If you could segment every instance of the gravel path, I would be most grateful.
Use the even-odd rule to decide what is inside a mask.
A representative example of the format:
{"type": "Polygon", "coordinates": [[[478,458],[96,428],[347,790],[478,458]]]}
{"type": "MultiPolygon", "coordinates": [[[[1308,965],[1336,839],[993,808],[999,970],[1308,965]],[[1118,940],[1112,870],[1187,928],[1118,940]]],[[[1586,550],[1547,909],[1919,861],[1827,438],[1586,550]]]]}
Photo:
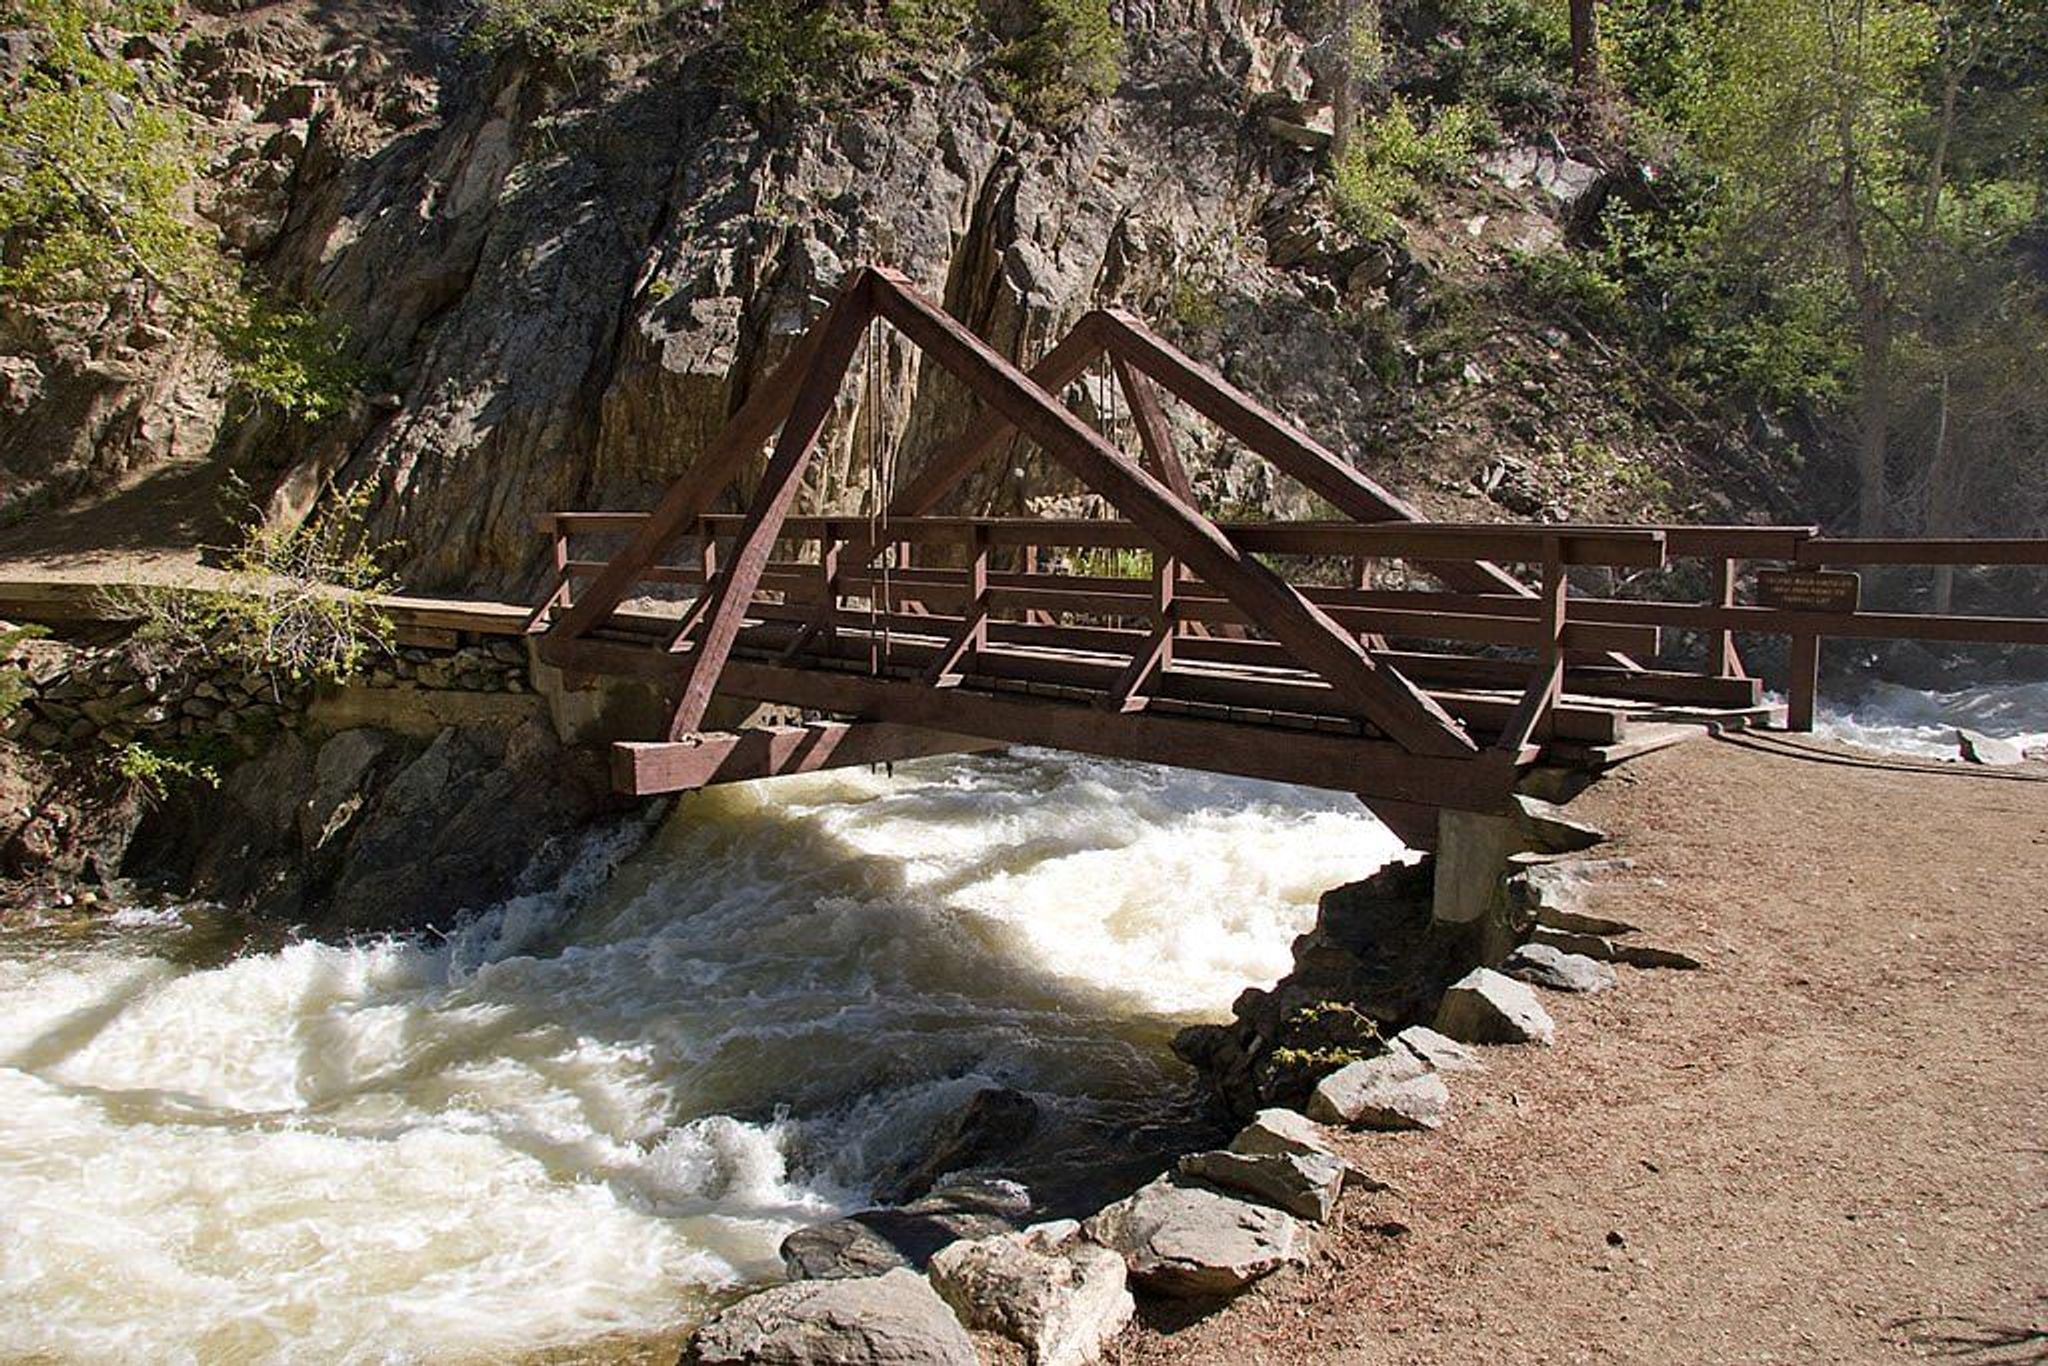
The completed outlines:
{"type": "Polygon", "coordinates": [[[1623,972],[1621,989],[1593,998],[1548,998],[1560,1028],[1555,1049],[1490,1050],[1486,1076],[1457,1079],[1453,1120],[1433,1136],[1356,1136],[1353,1154],[1400,1193],[1347,1197],[1336,1233],[1313,1266],[1202,1319],[1158,1309],[1117,1350],[1122,1363],[1408,1363],[2048,1361],[2048,781],[2048,765],[1998,771],[1872,758],[1803,739],[1758,735],[1682,746],[1632,763],[1572,808],[1609,829],[1636,869],[1606,886],[1597,908],[1642,924],[1646,940],[1694,952],[1708,972],[1623,972]]]}

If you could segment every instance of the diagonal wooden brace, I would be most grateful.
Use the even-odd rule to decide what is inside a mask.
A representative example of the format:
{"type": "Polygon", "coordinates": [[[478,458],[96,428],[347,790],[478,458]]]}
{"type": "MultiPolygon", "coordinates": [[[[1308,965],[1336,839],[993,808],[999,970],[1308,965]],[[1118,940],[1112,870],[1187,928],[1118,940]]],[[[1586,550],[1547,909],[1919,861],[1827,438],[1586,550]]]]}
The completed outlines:
{"type": "Polygon", "coordinates": [[[579,598],[559,617],[540,645],[545,659],[549,642],[580,637],[618,608],[645,569],[658,562],[729,484],[741,475],[761,447],[789,415],[802,379],[810,373],[820,339],[829,331],[833,320],[849,310],[850,283],[774,371],[750,394],[709,447],[668,489],[626,546],[610,560],[579,598]]]}
{"type": "Polygon", "coordinates": [[[700,728],[719,679],[809,463],[872,313],[876,276],[863,269],[845,289],[821,328],[809,369],[795,395],[771,460],[737,533],[732,557],[714,584],[707,584],[700,634],[688,657],[680,697],[670,724],[670,740],[700,728]]]}
{"type": "Polygon", "coordinates": [[[876,271],[875,308],[915,344],[1119,510],[1162,549],[1185,563],[1204,581],[1240,606],[1384,733],[1411,753],[1461,757],[1476,754],[1476,746],[1458,723],[1394,669],[1377,664],[1350,635],[1253,556],[1241,551],[1210,521],[1185,506],[1165,486],[1124,457],[1042,389],[955,320],[915,294],[900,274],[876,271]]]}

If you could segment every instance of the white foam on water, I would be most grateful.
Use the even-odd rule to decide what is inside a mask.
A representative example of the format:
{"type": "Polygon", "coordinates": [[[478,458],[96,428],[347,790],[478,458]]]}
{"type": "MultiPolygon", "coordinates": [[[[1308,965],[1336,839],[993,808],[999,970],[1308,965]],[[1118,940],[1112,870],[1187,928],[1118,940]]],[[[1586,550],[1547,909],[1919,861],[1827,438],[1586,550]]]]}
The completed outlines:
{"type": "Polygon", "coordinates": [[[2024,750],[2048,749],[2048,681],[1989,685],[1948,692],[1915,689],[1889,683],[1875,683],[1861,699],[1846,707],[1830,705],[1824,699],[1816,705],[1815,733],[1866,749],[1942,759],[1959,759],[1956,731],[1961,727],[2017,743],[2024,750]]]}
{"type": "Polygon", "coordinates": [[[671,1329],[701,1312],[706,1291],[778,1275],[781,1237],[865,1200],[869,1185],[981,1086],[1015,1085],[1042,1101],[1054,1150],[1156,1115],[1188,1084],[1164,1042],[1185,1019],[1222,1016],[1238,990],[1279,977],[1321,891],[1372,872],[1400,848],[1349,796],[1022,752],[796,779],[691,796],[636,855],[631,830],[592,839],[560,886],[509,901],[439,942],[304,943],[198,970],[153,955],[162,917],[135,917],[133,936],[64,951],[0,949],[0,1357],[69,1360],[354,1362],[496,1360],[545,1347],[671,1329]]]}

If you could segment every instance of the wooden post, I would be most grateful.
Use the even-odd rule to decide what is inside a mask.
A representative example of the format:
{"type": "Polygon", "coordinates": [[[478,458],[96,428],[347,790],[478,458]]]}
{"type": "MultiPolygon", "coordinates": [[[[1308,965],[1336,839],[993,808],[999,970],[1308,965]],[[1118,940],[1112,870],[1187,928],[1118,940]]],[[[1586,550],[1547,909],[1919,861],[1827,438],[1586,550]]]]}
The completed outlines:
{"type": "Polygon", "coordinates": [[[697,522],[699,541],[700,590],[697,598],[685,612],[667,646],[669,653],[678,653],[687,648],[690,638],[702,620],[712,600],[712,589],[717,570],[717,556],[712,526],[708,519],[700,517],[697,522]]]}
{"type": "MultiPolygon", "coordinates": [[[[1721,678],[1742,678],[1747,676],[1731,630],[1724,628],[1710,634],[1704,671],[1721,678]]],[[[1713,571],[1713,603],[1722,608],[1734,606],[1736,585],[1740,561],[1725,556],[1710,561],[1713,571]]]]}
{"type": "Polygon", "coordinates": [[[987,646],[989,553],[990,537],[984,524],[974,526],[968,578],[970,597],[964,609],[961,625],[934,660],[925,677],[930,686],[943,688],[956,686],[961,682],[966,661],[987,646]]]}
{"type": "Polygon", "coordinates": [[[1564,638],[1567,619],[1568,586],[1560,537],[1546,536],[1543,543],[1543,577],[1539,597],[1539,616],[1545,630],[1539,647],[1535,674],[1524,696],[1503,727],[1494,747],[1520,759],[1525,747],[1550,733],[1554,708],[1562,692],[1565,664],[1564,638]]]}
{"type": "Polygon", "coordinates": [[[536,606],[524,624],[523,633],[530,635],[547,630],[551,613],[556,608],[567,610],[571,607],[572,579],[569,568],[568,540],[563,521],[558,517],[551,516],[552,557],[555,574],[554,585],[536,606]]]}
{"type": "Polygon", "coordinates": [[[1147,377],[1133,369],[1123,357],[1112,355],[1112,366],[1130,407],[1140,438],[1148,471],[1191,509],[1199,510],[1191,481],[1172,441],[1171,429],[1155,388],[1147,377]]]}
{"type": "Polygon", "coordinates": [[[1789,659],[1787,730],[1795,732],[1811,732],[1814,727],[1819,665],[1819,636],[1808,631],[1792,635],[1789,659]]]}

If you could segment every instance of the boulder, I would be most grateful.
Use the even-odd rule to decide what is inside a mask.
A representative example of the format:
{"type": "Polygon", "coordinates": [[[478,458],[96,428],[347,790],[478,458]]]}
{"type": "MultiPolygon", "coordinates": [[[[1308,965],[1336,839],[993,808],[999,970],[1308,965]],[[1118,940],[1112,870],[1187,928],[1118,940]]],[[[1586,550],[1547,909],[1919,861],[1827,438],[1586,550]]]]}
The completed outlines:
{"type": "Polygon", "coordinates": [[[1335,1156],[1320,1126],[1297,1111],[1275,1107],[1259,1111],[1237,1134],[1228,1145],[1231,1152],[1250,1155],[1269,1154],[1335,1156]]]}
{"type": "Polygon", "coordinates": [[[1449,1108],[1449,1090],[1428,1064],[1404,1049],[1349,1064],[1319,1081],[1309,1103],[1309,1116],[1324,1122],[1387,1130],[1439,1128],[1449,1108]]]}
{"type": "Polygon", "coordinates": [[[1184,1155],[1178,1165],[1182,1174],[1249,1197],[1304,1219],[1324,1223],[1334,1210],[1346,1177],[1347,1164],[1337,1156],[1320,1153],[1244,1153],[1227,1150],[1215,1150],[1184,1155]]]}
{"type": "Polygon", "coordinates": [[[1439,1006],[1434,1029],[1454,1039],[1465,1043],[1552,1043],[1555,1025],[1527,985],[1489,969],[1479,967],[1447,989],[1439,1006]]]}
{"type": "Polygon", "coordinates": [[[952,1366],[977,1366],[979,1357],[966,1330],[922,1275],[900,1269],[869,1278],[800,1282],[769,1289],[745,1298],[704,1322],[683,1353],[684,1366],[952,1366]]]}
{"type": "Polygon", "coordinates": [[[1704,967],[1700,961],[1686,954],[1649,945],[1617,941],[1598,934],[1553,929],[1539,925],[1532,932],[1530,942],[1551,947],[1568,954],[1574,954],[1604,962],[1618,962],[1641,968],[1696,970],[1704,967]]]}
{"type": "Polygon", "coordinates": [[[1505,884],[1512,905],[1524,920],[1559,929],[1605,935],[1628,933],[1636,927],[1628,923],[1589,910],[1589,883],[1598,876],[1634,866],[1630,859],[1563,859],[1546,855],[1519,855],[1509,861],[1519,870],[1505,884]]]}
{"type": "Polygon", "coordinates": [[[1013,1231],[1030,1209],[1030,1195],[1022,1186],[1006,1181],[977,1181],[950,1185],[900,1207],[867,1209],[845,1218],[792,1232],[779,1247],[786,1271],[793,1281],[869,1277],[897,1268],[923,1269],[938,1250],[957,1240],[982,1238],[1013,1231]]]}
{"type": "Polygon", "coordinates": [[[1000,1335],[1023,1346],[1033,1366],[1073,1366],[1098,1360],[1103,1346],[1131,1320],[1135,1305],[1127,1286],[1127,1268],[1120,1254],[1078,1237],[1078,1225],[1069,1220],[990,1238],[954,1242],[933,1257],[928,1275],[935,1290],[968,1328],[1000,1335]]]}
{"type": "Polygon", "coordinates": [[[1427,1026],[1410,1026],[1396,1034],[1390,1042],[1392,1047],[1408,1053],[1437,1072],[1448,1073],[1484,1070],[1484,1065],[1472,1049],[1427,1026]]]}
{"type": "Polygon", "coordinates": [[[1180,1177],[1163,1176],[1095,1215],[1085,1225],[1090,1238],[1122,1255],[1132,1277],[1142,1288],[1180,1298],[1203,1298],[1235,1293],[1282,1267],[1306,1262],[1310,1231],[1283,1211],[1245,1201],[1180,1177]]]}
{"type": "Polygon", "coordinates": [[[1992,737],[1971,729],[1959,728],[1954,733],[1960,756],[1964,761],[1987,766],[2009,766],[2023,763],[2026,757],[2020,745],[2013,741],[1992,737]]]}
{"type": "Polygon", "coordinates": [[[1608,838],[1606,831],[1569,817],[1561,807],[1534,797],[1519,794],[1512,798],[1518,813],[1518,823],[1534,847],[1543,852],[1555,854],[1574,853],[1605,842],[1608,838]]]}
{"type": "Polygon", "coordinates": [[[1604,963],[1580,954],[1566,952],[1550,944],[1531,942],[1516,949],[1503,964],[1503,971],[1510,976],[1531,984],[1562,992],[1591,994],[1604,991],[1615,985],[1617,979],[1613,968],[1604,963]]]}
{"type": "Polygon", "coordinates": [[[1038,1104],[1029,1097],[1011,1088],[987,1088],[977,1092],[935,1134],[922,1154],[878,1183],[876,1193],[882,1201],[893,1204],[924,1196],[946,1175],[985,1163],[1014,1150],[1029,1138],[1038,1121],[1038,1104]]]}

